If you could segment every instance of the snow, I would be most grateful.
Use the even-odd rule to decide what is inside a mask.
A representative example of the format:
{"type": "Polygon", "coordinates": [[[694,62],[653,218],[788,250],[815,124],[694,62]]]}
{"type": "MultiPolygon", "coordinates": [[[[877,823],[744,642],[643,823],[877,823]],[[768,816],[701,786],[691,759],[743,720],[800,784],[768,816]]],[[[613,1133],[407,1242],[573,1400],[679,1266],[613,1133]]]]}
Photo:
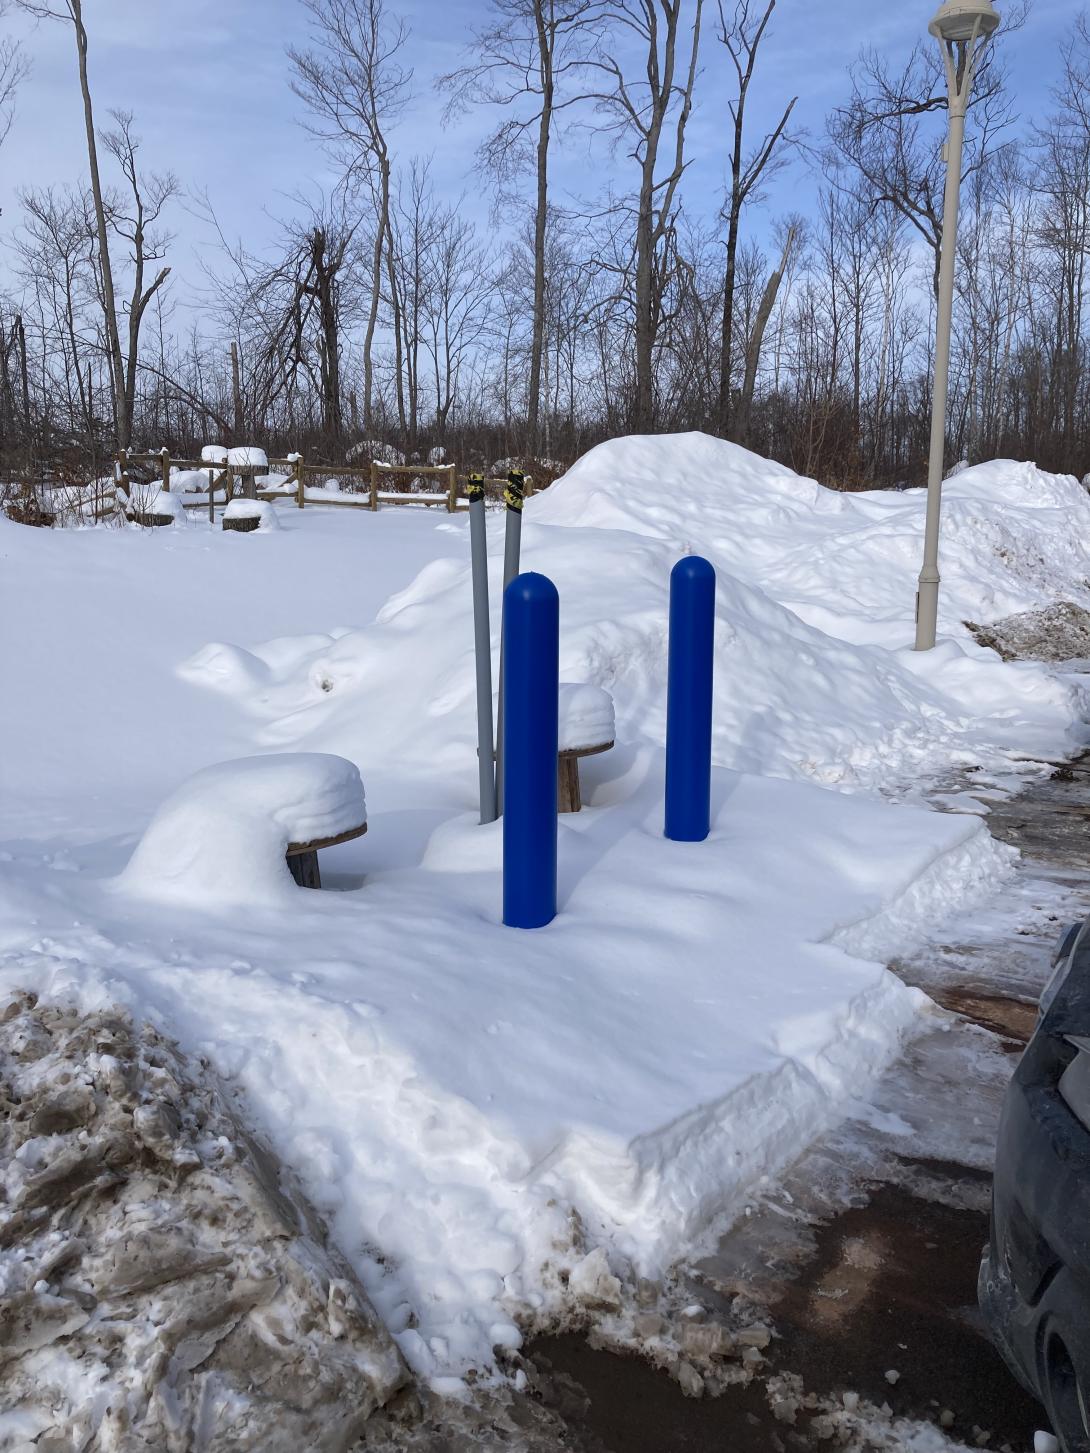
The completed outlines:
{"type": "Polygon", "coordinates": [[[218,444],[209,444],[202,447],[201,454],[201,461],[221,465],[228,463],[229,452],[225,446],[218,444]]]}
{"type": "Polygon", "coordinates": [[[351,446],[346,452],[345,459],[350,464],[360,459],[371,460],[388,465],[404,465],[406,456],[395,447],[382,441],[366,440],[351,446]]]}
{"type": "Polygon", "coordinates": [[[358,767],[342,758],[320,753],[288,753],[239,759],[207,767],[184,782],[160,807],[116,884],[124,892],[152,900],[224,907],[283,903],[299,892],[287,867],[284,853],[290,843],[306,843],[341,835],[367,823],[364,790],[358,767]]]}
{"type": "Polygon", "coordinates": [[[185,508],[178,495],[168,491],[160,490],[152,499],[150,505],[146,506],[147,513],[154,516],[171,517],[175,528],[184,527],[187,522],[185,508]]]}
{"type": "Polygon", "coordinates": [[[227,465],[233,467],[268,468],[268,459],[265,450],[255,446],[238,446],[227,450],[227,465]]]}
{"type": "Polygon", "coordinates": [[[608,692],[594,685],[561,682],[558,693],[559,742],[560,751],[594,747],[613,742],[616,733],[613,701],[608,692]]]}
{"type": "MultiPolygon", "coordinates": [[[[470,1366],[487,1375],[496,1340],[685,1254],[844,1110],[926,1019],[929,1003],[882,967],[886,958],[1008,880],[1013,853],[993,841],[977,816],[895,802],[965,765],[1002,773],[1036,750],[1051,757],[1071,748],[1082,701],[1074,685],[1039,663],[1004,663],[959,625],[1087,594],[1090,500],[1075,482],[1007,462],[964,471],[948,487],[940,648],[924,657],[909,650],[924,495],[838,495],[718,440],[678,436],[617,441],[593,451],[525,511],[522,563],[555,579],[561,595],[561,675],[580,731],[616,734],[615,749],[581,763],[584,810],[559,821],[559,917],[544,931],[515,935],[500,923],[501,824],[479,827],[467,520],[419,511],[283,510],[282,527],[254,552],[194,520],[188,532],[33,531],[0,522],[3,580],[27,625],[2,641],[4,679],[21,684],[0,715],[18,771],[0,815],[0,982],[93,1009],[116,1002],[164,1027],[230,1077],[259,1127],[302,1181],[414,1370],[446,1391],[470,1366]],[[712,834],[704,845],[667,843],[662,834],[668,583],[672,563],[693,548],[718,570],[712,834]],[[323,852],[324,893],[293,888],[282,851],[307,805],[334,818],[344,804],[323,770],[312,784],[293,774],[315,754],[368,781],[368,836],[323,852]]],[[[497,653],[503,520],[489,522],[494,649],[497,653]]]]}
{"type": "Polygon", "coordinates": [[[171,492],[203,494],[207,492],[209,485],[209,471],[203,470],[184,470],[172,467],[170,477],[171,492]]]}
{"type": "Polygon", "coordinates": [[[248,519],[257,518],[260,522],[258,527],[259,532],[279,529],[279,519],[274,504],[266,500],[237,498],[228,503],[223,514],[224,519],[244,518],[248,519]]]}

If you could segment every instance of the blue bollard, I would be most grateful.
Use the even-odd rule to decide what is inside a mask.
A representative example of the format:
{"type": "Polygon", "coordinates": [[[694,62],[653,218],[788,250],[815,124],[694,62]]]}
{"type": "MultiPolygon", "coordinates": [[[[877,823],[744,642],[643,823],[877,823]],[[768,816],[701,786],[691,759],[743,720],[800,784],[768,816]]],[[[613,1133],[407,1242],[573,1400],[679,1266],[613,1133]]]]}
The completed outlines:
{"type": "Polygon", "coordinates": [[[665,798],[665,837],[676,841],[699,842],[707,838],[710,828],[710,798],[715,587],[715,568],[703,557],[691,556],[678,561],[671,572],[665,798]]]}
{"type": "Polygon", "coordinates": [[[505,589],[503,598],[504,632],[503,723],[505,748],[503,757],[503,924],[526,929],[540,928],[555,918],[557,895],[557,810],[559,599],[554,583],[536,572],[518,574],[505,589]]]}

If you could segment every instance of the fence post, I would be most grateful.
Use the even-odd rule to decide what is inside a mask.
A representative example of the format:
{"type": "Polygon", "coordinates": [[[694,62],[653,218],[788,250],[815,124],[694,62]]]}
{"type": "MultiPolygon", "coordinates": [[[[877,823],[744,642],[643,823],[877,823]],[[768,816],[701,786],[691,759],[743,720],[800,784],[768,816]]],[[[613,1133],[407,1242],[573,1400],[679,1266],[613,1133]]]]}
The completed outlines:
{"type": "Polygon", "coordinates": [[[559,598],[555,585],[543,575],[531,572],[518,575],[505,589],[503,603],[504,630],[507,652],[503,690],[504,714],[511,748],[504,756],[503,875],[503,924],[527,930],[542,927],[555,918],[557,894],[557,805],[559,620],[559,598]]]}
{"type": "Polygon", "coordinates": [[[715,568],[703,557],[691,556],[678,561],[670,574],[668,689],[665,788],[665,837],[676,841],[695,842],[706,840],[710,829],[710,795],[715,587],[715,568]]]}
{"type": "Polygon", "coordinates": [[[162,488],[164,492],[170,493],[170,457],[169,450],[164,446],[160,451],[161,466],[162,474],[162,488]]]}
{"type": "Polygon", "coordinates": [[[371,511],[377,511],[379,506],[378,497],[378,468],[376,460],[372,459],[370,463],[370,486],[371,492],[370,505],[371,511]]]}
{"type": "MultiPolygon", "coordinates": [[[[521,532],[523,501],[523,477],[519,471],[513,469],[508,475],[504,493],[505,507],[505,543],[503,585],[505,593],[509,583],[520,573],[521,551],[521,532]]],[[[497,717],[496,749],[497,757],[497,811],[503,813],[505,729],[503,680],[504,682],[504,636],[501,616],[501,629],[499,671],[499,699],[497,717]]]]}
{"type": "Polygon", "coordinates": [[[481,824],[492,823],[497,818],[495,746],[493,716],[491,639],[488,576],[486,514],[483,478],[478,474],[470,474],[467,485],[469,508],[475,655],[480,817],[481,824]]]}
{"type": "Polygon", "coordinates": [[[302,453],[297,453],[295,457],[295,470],[297,485],[297,506],[301,511],[305,506],[305,461],[302,453]]]}
{"type": "Polygon", "coordinates": [[[449,465],[449,478],[448,499],[447,508],[449,513],[455,513],[457,509],[457,474],[455,465],[449,465]]]}

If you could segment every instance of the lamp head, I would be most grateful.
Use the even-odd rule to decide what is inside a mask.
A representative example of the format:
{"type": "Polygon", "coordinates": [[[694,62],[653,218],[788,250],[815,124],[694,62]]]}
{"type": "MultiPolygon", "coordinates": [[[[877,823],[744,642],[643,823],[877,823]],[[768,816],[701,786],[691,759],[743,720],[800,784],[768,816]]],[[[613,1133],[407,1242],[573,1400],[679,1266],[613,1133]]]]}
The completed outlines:
{"type": "Polygon", "coordinates": [[[928,27],[930,33],[942,42],[968,42],[972,37],[975,29],[979,37],[984,40],[991,36],[1000,24],[1000,17],[989,0],[944,0],[928,27]]]}

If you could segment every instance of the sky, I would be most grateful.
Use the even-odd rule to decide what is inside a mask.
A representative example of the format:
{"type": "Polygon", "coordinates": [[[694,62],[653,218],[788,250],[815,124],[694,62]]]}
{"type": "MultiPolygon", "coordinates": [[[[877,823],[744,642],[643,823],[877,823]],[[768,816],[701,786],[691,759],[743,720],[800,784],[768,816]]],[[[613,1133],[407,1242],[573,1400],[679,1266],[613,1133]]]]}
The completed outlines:
{"type": "MultiPolygon", "coordinates": [[[[320,146],[301,126],[303,109],[289,87],[286,46],[306,44],[306,15],[298,0],[85,0],[90,70],[97,122],[107,126],[110,108],[133,111],[146,167],[173,171],[191,196],[206,189],[226,234],[260,253],[275,246],[278,219],[293,213],[292,194],[329,186],[334,176],[320,146]]],[[[935,0],[779,0],[751,94],[751,136],[774,122],[787,98],[799,95],[794,120],[817,141],[827,113],[847,95],[847,67],[864,44],[898,60],[925,34],[935,0]]],[[[390,139],[398,161],[433,154],[432,174],[439,190],[487,232],[491,225],[486,190],[474,169],[474,153],[490,119],[483,109],[444,124],[444,99],[435,93],[434,78],[464,62],[473,27],[487,17],[486,0],[387,0],[409,25],[415,99],[390,139]]],[[[9,17],[8,28],[23,37],[34,68],[19,97],[15,124],[0,154],[0,249],[18,221],[19,188],[82,180],[86,163],[74,41],[69,26],[9,17]]],[[[689,136],[688,206],[714,218],[726,170],[726,85],[722,49],[706,31],[703,70],[689,136]]],[[[1005,49],[1019,111],[1025,123],[1048,107],[1048,88],[1058,75],[1060,40],[1077,12],[1074,0],[1034,0],[1030,18],[1005,49]]],[[[556,161],[557,195],[577,198],[610,179],[620,188],[632,171],[631,162],[582,137],[571,140],[556,161]]],[[[173,208],[175,296],[182,304],[201,279],[199,260],[214,241],[208,227],[185,202],[173,208]]],[[[759,240],[776,214],[812,205],[813,185],[799,164],[780,177],[748,225],[759,240]]],[[[715,0],[706,0],[706,24],[715,18],[715,0]]]]}

